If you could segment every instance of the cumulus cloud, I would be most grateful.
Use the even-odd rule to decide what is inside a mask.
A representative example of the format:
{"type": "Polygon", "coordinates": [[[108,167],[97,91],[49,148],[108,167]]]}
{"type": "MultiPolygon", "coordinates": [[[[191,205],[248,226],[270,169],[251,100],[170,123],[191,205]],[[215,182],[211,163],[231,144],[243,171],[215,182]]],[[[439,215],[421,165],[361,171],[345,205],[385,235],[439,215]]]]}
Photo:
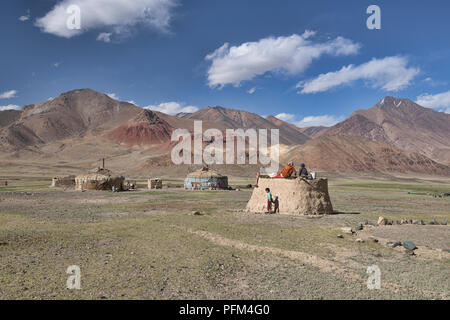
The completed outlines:
{"type": "Polygon", "coordinates": [[[60,37],[69,38],[94,29],[108,29],[109,32],[117,32],[132,28],[138,25],[143,25],[156,30],[167,32],[170,26],[173,8],[176,6],[177,0],[135,0],[131,1],[127,0],[61,0],[44,16],[36,20],[35,25],[40,28],[42,32],[49,33],[60,37]],[[80,7],[81,29],[69,29],[67,26],[67,21],[72,15],[66,11],[72,4],[80,7]]]}
{"type": "Polygon", "coordinates": [[[358,80],[365,80],[370,85],[375,88],[380,88],[386,91],[398,91],[410,85],[412,80],[421,72],[418,68],[408,67],[408,61],[405,57],[397,56],[393,56],[380,59],[375,59],[357,66],[351,65],[345,66],[338,71],[322,74],[315,78],[307,81],[298,83],[296,88],[302,88],[300,93],[305,94],[312,93],[323,92],[342,85],[350,84],[358,80]]]}
{"type": "Polygon", "coordinates": [[[183,106],[182,104],[175,102],[166,102],[158,105],[152,105],[145,107],[145,109],[149,109],[155,111],[159,111],[163,113],[171,115],[175,115],[181,112],[186,113],[192,113],[198,111],[198,108],[194,106],[183,106]]]}
{"type": "Polygon", "coordinates": [[[107,93],[105,94],[111,98],[111,99],[118,100],[120,99],[119,96],[114,93],[107,93]]]}
{"type": "Polygon", "coordinates": [[[30,16],[28,15],[22,15],[24,16],[20,16],[18,19],[23,22],[29,20],[30,18],[30,16]]]}
{"type": "Polygon", "coordinates": [[[283,113],[281,113],[275,116],[275,117],[279,119],[280,120],[290,122],[294,120],[295,119],[295,115],[293,114],[283,113]]]}
{"type": "Polygon", "coordinates": [[[7,105],[5,106],[0,106],[0,111],[13,110],[20,110],[21,107],[16,105],[7,105]]]}
{"type": "Polygon", "coordinates": [[[294,114],[285,113],[281,113],[275,116],[275,117],[283,121],[287,122],[292,123],[298,127],[302,128],[303,127],[320,126],[324,126],[329,127],[334,125],[344,120],[346,118],[343,116],[327,115],[311,116],[307,116],[300,120],[298,116],[294,114]]]}
{"type": "Polygon", "coordinates": [[[445,92],[433,95],[429,94],[423,94],[417,97],[417,99],[416,103],[424,107],[431,108],[442,108],[442,112],[443,111],[447,113],[450,113],[450,91],[446,91],[448,92],[445,92]]]}
{"type": "Polygon", "coordinates": [[[306,117],[299,121],[294,124],[300,128],[304,127],[317,126],[322,126],[329,127],[334,125],[344,120],[346,118],[343,116],[325,115],[322,115],[318,116],[310,116],[306,117]]]}
{"type": "Polygon", "coordinates": [[[231,46],[227,43],[205,57],[206,60],[211,61],[211,65],[207,72],[208,76],[208,85],[211,87],[222,87],[228,84],[239,86],[242,81],[250,80],[267,72],[282,72],[293,75],[301,73],[310,66],[313,61],[325,54],[336,56],[356,54],[359,50],[360,46],[352,41],[341,37],[322,43],[313,42],[310,38],[314,36],[316,32],[310,31],[305,31],[302,35],[294,34],[290,36],[270,37],[262,39],[256,42],[247,42],[237,46],[231,46]]]}
{"type": "Polygon", "coordinates": [[[257,88],[255,87],[251,88],[247,91],[248,94],[252,94],[256,92],[257,88]]]}
{"type": "Polygon", "coordinates": [[[0,94],[0,99],[10,99],[16,97],[17,91],[18,90],[11,90],[1,93],[0,94]]]}
{"type": "Polygon", "coordinates": [[[102,41],[107,43],[111,42],[111,39],[112,33],[100,33],[97,37],[96,41],[102,41]]]}

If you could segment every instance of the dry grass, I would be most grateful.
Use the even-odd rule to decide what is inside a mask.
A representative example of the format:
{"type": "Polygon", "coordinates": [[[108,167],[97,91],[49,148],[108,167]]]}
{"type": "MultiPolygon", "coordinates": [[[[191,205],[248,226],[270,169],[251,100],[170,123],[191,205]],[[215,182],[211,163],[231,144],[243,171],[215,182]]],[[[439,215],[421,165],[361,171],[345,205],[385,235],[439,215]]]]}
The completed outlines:
{"type": "MultiPolygon", "coordinates": [[[[302,216],[251,214],[241,212],[250,197],[251,190],[223,192],[195,192],[172,188],[163,190],[116,193],[104,192],[76,192],[48,188],[50,181],[34,180],[10,180],[8,188],[0,187],[0,297],[4,299],[200,299],[205,298],[218,299],[440,299],[449,297],[449,256],[407,256],[402,251],[371,242],[355,243],[355,236],[336,237],[342,226],[353,227],[364,221],[375,223],[379,215],[394,219],[450,219],[450,199],[430,197],[427,192],[450,190],[450,184],[437,181],[375,181],[360,179],[331,179],[330,194],[334,208],[343,213],[314,219],[302,216]],[[369,291],[366,286],[366,268],[376,263],[382,271],[382,290],[369,291]],[[82,290],[67,290],[65,284],[68,276],[65,271],[69,265],[80,265],[82,290]],[[197,209],[204,215],[194,216],[189,213],[197,209]]],[[[411,235],[426,240],[431,251],[437,249],[428,233],[437,231],[428,226],[411,235]]],[[[439,247],[450,247],[449,227],[440,227],[439,247]]],[[[230,183],[243,185],[254,181],[241,179],[230,183]]]]}

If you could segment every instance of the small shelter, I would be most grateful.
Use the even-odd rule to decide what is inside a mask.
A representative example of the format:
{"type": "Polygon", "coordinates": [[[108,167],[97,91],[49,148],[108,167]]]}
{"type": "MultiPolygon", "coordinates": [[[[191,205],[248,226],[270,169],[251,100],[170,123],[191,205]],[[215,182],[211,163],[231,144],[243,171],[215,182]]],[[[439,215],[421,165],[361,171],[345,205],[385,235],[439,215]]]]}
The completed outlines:
{"type": "Polygon", "coordinates": [[[184,184],[185,189],[199,190],[210,189],[228,189],[228,177],[220,174],[216,171],[208,168],[209,167],[203,167],[202,169],[189,173],[185,179],[184,184]]]}
{"type": "Polygon", "coordinates": [[[75,185],[75,176],[73,175],[69,175],[71,176],[61,177],[54,177],[52,180],[51,188],[52,187],[74,187],[75,185]]]}
{"type": "Polygon", "coordinates": [[[258,182],[258,187],[254,189],[251,197],[246,207],[246,211],[258,213],[262,213],[267,211],[267,197],[265,189],[269,188],[273,198],[278,197],[279,209],[279,214],[296,214],[309,215],[332,214],[333,209],[328,190],[328,180],[324,178],[315,179],[311,180],[302,178],[291,179],[279,178],[260,178],[258,182]]]}
{"type": "Polygon", "coordinates": [[[153,178],[155,179],[148,179],[148,189],[162,189],[162,180],[158,178],[153,178]]]}
{"type": "Polygon", "coordinates": [[[103,168],[99,168],[94,171],[81,175],[77,176],[75,179],[76,186],[76,190],[112,190],[114,186],[114,190],[119,191],[125,190],[123,186],[125,179],[123,176],[118,176],[114,175],[110,170],[103,168]]]}

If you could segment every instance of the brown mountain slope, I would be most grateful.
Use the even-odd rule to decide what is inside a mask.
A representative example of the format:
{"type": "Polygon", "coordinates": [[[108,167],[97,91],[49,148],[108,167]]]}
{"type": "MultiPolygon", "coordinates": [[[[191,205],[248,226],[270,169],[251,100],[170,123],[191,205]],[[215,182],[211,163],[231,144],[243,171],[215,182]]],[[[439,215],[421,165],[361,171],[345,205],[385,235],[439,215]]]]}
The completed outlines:
{"type": "Polygon", "coordinates": [[[405,173],[417,173],[433,175],[441,175],[450,176],[450,167],[438,163],[418,153],[405,151],[399,149],[381,142],[371,141],[361,137],[343,136],[325,136],[308,141],[305,145],[297,147],[292,150],[283,158],[293,160],[298,164],[303,162],[312,170],[334,171],[341,172],[375,172],[390,173],[394,172],[405,173]]]}
{"type": "Polygon", "coordinates": [[[194,119],[212,122],[222,124],[225,128],[236,129],[240,128],[245,129],[253,128],[256,129],[279,129],[280,137],[280,143],[289,145],[296,144],[303,144],[310,138],[290,126],[285,125],[285,123],[278,125],[256,114],[240,110],[237,110],[220,107],[208,107],[191,114],[183,115],[183,119],[194,119]]]}
{"type": "Polygon", "coordinates": [[[0,111],[0,127],[4,127],[9,125],[18,119],[19,119],[20,115],[21,115],[21,111],[13,110],[6,110],[4,111],[0,111]]]}
{"type": "Polygon", "coordinates": [[[314,127],[309,127],[299,128],[300,132],[301,132],[311,138],[315,138],[320,136],[325,131],[329,129],[329,127],[321,126],[312,126],[314,127]]]}
{"type": "Polygon", "coordinates": [[[25,107],[19,119],[0,130],[0,145],[3,149],[12,150],[28,147],[34,147],[44,144],[66,139],[86,136],[91,134],[96,135],[115,128],[137,116],[143,110],[131,104],[114,100],[104,94],[88,89],[65,92],[55,99],[38,104],[25,107]]]}
{"type": "Polygon", "coordinates": [[[317,136],[330,135],[360,136],[372,140],[386,143],[408,151],[412,151],[421,153],[432,159],[446,164],[450,164],[450,115],[427,108],[422,107],[408,99],[401,99],[390,97],[386,97],[375,106],[367,110],[360,110],[356,111],[346,120],[322,132],[317,136]]]}

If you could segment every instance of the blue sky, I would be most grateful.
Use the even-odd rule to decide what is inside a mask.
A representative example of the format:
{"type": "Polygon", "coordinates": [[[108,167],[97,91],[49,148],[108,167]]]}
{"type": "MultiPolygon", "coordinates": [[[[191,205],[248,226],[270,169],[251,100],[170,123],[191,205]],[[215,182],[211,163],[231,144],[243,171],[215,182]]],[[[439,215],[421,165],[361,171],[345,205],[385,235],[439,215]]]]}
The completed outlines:
{"type": "Polygon", "coordinates": [[[16,108],[46,100],[63,92],[80,88],[91,88],[139,105],[173,113],[193,110],[211,105],[242,109],[264,115],[274,115],[302,126],[323,124],[329,125],[359,109],[371,107],[387,95],[409,98],[440,111],[450,111],[450,44],[448,40],[450,3],[444,0],[416,1],[383,1],[347,0],[297,1],[139,0],[132,1],[116,0],[48,0],[34,1],[7,0],[2,2],[0,11],[2,48],[0,52],[0,109],[16,108]],[[69,15],[64,11],[71,3],[81,7],[81,30],[68,30],[65,24],[69,15]],[[366,25],[368,5],[377,4],[381,10],[381,30],[369,30],[366,25]]]}

